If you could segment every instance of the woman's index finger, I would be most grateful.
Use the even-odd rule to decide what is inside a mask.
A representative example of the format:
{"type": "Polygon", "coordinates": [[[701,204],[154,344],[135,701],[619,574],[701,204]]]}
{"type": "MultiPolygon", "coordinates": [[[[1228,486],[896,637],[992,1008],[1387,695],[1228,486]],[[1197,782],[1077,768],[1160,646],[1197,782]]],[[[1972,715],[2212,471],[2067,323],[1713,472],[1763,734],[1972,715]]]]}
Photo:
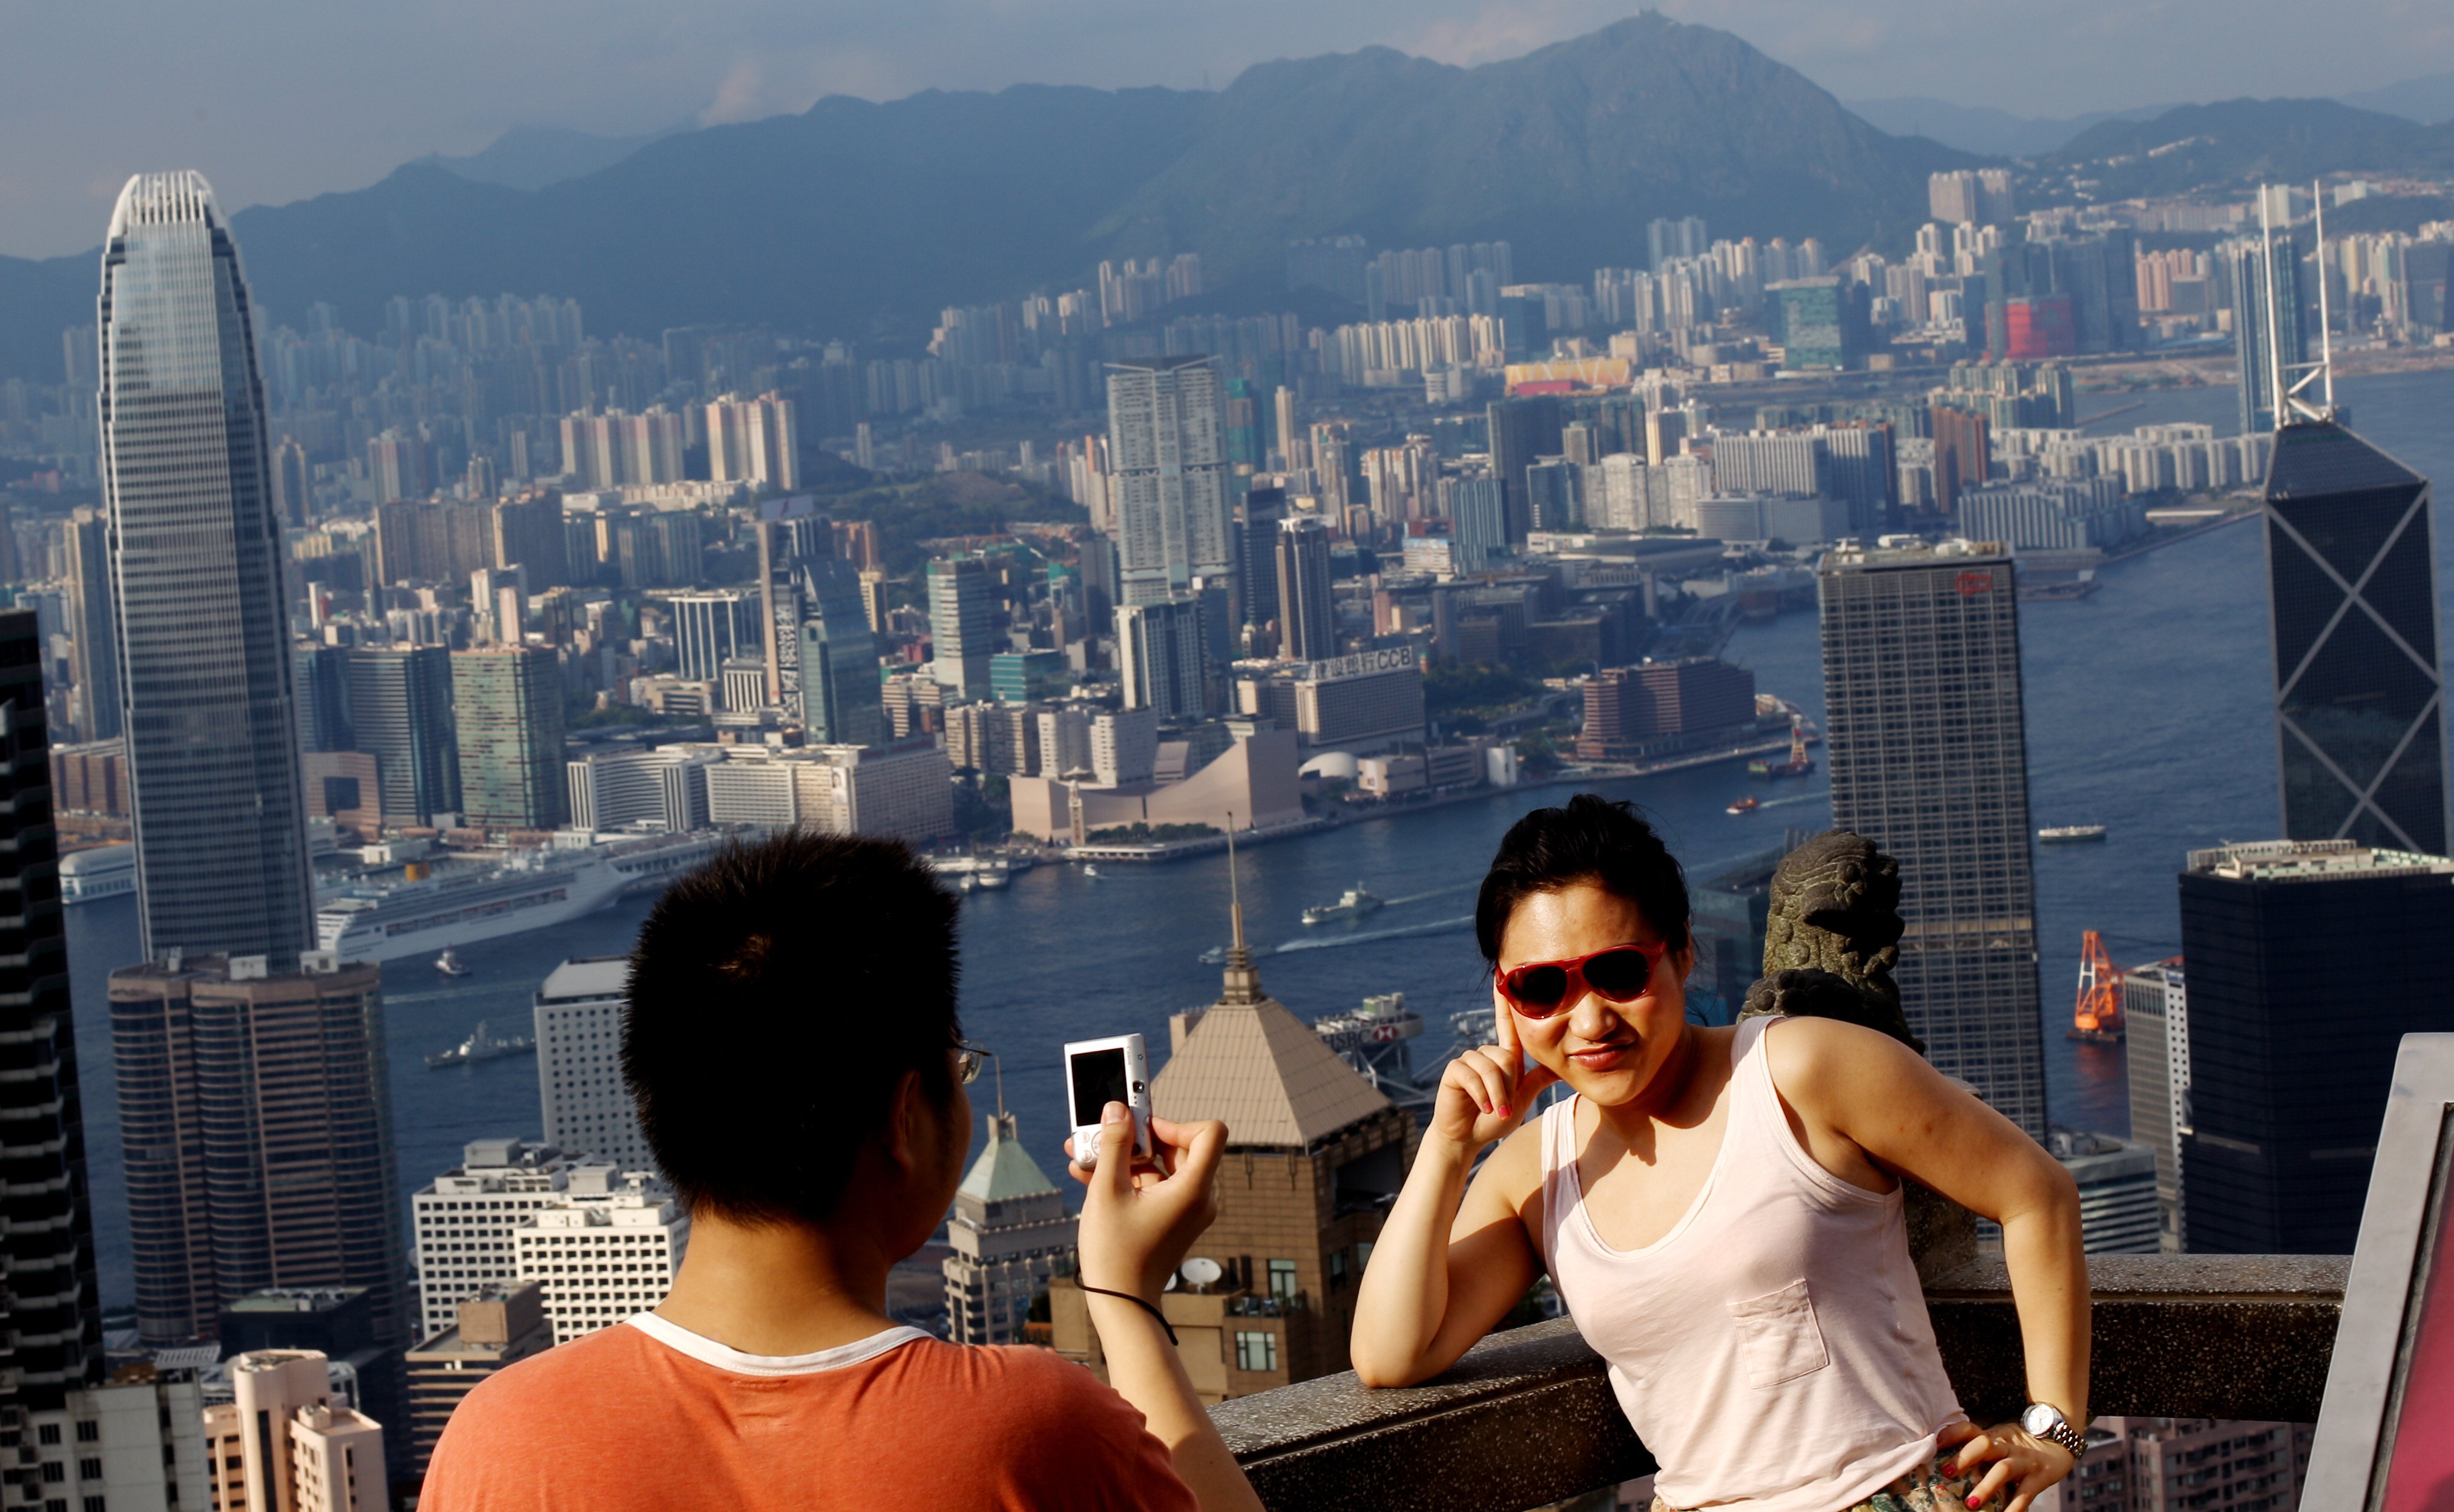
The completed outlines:
{"type": "Polygon", "coordinates": [[[1494,1012],[1496,1041],[1507,1056],[1509,1072],[1513,1077],[1522,1071],[1523,1054],[1513,1012],[1504,996],[1494,984],[1494,1012]]]}

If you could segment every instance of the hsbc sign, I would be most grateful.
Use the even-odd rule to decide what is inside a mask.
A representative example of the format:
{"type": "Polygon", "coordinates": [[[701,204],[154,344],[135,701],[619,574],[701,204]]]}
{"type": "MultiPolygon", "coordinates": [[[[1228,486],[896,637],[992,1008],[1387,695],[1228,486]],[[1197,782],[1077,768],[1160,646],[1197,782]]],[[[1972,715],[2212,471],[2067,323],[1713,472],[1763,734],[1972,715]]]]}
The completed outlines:
{"type": "Polygon", "coordinates": [[[1960,595],[1971,596],[1991,592],[1994,585],[1994,575],[1990,572],[1980,572],[1970,571],[1958,574],[1957,591],[1960,595]]]}
{"type": "Polygon", "coordinates": [[[1417,666],[1416,653],[1411,646],[1391,649],[1368,651],[1342,657],[1304,664],[1297,674],[1300,680],[1326,681],[1390,672],[1412,670],[1417,666]]]}

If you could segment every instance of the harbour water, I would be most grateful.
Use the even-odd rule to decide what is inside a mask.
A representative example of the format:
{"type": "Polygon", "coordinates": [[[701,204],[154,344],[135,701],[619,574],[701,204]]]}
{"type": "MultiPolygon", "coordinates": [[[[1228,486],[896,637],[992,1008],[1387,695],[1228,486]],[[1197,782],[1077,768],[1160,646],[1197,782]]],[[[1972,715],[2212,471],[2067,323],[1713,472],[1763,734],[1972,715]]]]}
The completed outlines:
{"type": "MultiPolygon", "coordinates": [[[[2174,877],[2190,847],[2272,837],[2279,828],[2263,540],[2244,522],[2107,568],[2094,596],[2021,606],[2034,823],[2105,823],[2105,843],[2037,850],[2042,1003],[2051,1108],[2057,1122],[2119,1133],[2128,1128],[2122,1049],[2065,1040],[2082,930],[2100,929],[2122,965],[2180,952],[2174,877]]],[[[963,903],[965,1032],[1001,1056],[1003,1095],[1034,1153],[1054,1176],[1062,1166],[1058,1047],[1067,1039],[1139,1030],[1163,1055],[1168,1013],[1216,997],[1219,975],[1196,958],[1227,937],[1228,881],[1223,857],[1156,867],[1042,867],[963,903]]],[[[1488,1003],[1468,923],[1474,886],[1499,836],[1518,816],[1573,790],[1550,787],[1510,793],[1244,852],[1242,897],[1251,937],[1282,947],[1258,964],[1267,989],[1304,1018],[1354,1008],[1368,994],[1400,990],[1431,1024],[1418,1049],[1428,1058],[1447,1044],[1447,1016],[1488,1003]],[[1360,881],[1389,905],[1360,921],[1306,929],[1298,915],[1360,881]]],[[[456,1043],[482,1018],[503,1033],[526,1033],[531,994],[561,958],[623,952],[649,903],[631,899],[557,928],[464,947],[470,977],[450,979],[420,959],[387,966],[388,1055],[403,1195],[455,1162],[468,1139],[539,1133],[536,1067],[529,1056],[430,1071],[423,1056],[456,1043]]],[[[111,1069],[106,974],[137,955],[133,898],[111,898],[68,912],[88,1145],[105,1304],[125,1305],[131,1298],[125,1189],[111,1069]]],[[[1829,825],[1824,776],[1755,789],[1738,762],[1601,786],[1645,807],[1695,876],[1780,842],[1783,829],[1829,825]],[[1732,817],[1724,806],[1750,790],[1765,799],[1755,813],[1732,817]]],[[[2363,434],[2440,482],[2454,479],[2454,372],[2347,380],[2338,386],[2363,434]]],[[[1756,670],[1759,687],[1821,714],[1820,662],[1812,613],[1740,630],[1727,655],[1756,670]]],[[[2156,421],[2201,420],[2229,430],[2234,395],[2229,388],[2090,399],[2112,432],[2156,421]]],[[[2454,588],[2454,552],[2440,532],[2440,595],[2454,588]]],[[[999,1093],[987,1075],[972,1091],[983,1111],[999,1093]]]]}

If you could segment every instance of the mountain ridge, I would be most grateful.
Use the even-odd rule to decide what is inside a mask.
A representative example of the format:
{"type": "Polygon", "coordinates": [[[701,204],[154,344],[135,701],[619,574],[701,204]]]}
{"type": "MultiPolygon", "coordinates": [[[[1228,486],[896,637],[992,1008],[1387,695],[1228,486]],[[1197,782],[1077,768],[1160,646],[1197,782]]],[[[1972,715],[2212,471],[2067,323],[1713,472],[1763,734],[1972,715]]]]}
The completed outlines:
{"type": "MultiPolygon", "coordinates": [[[[371,187],[239,212],[232,220],[258,299],[275,321],[299,325],[308,303],[332,302],[351,330],[373,330],[388,296],[545,292],[579,298],[593,332],[653,335],[669,325],[762,321],[807,335],[916,335],[938,307],[1089,282],[1100,258],[1200,251],[1211,288],[1245,300],[1280,295],[1284,240],[1355,232],[1385,247],[1509,238],[1521,278],[1580,279],[1593,265],[1642,263],[1646,219],[1699,212],[1722,235],[1818,235],[1841,252],[1922,220],[1926,172],[1978,160],[1928,141],[1901,141],[1861,121],[1820,87],[1729,33],[1644,13],[1514,59],[1461,68],[1382,48],[1257,64],[1218,92],[1024,84],[995,92],[929,91],[884,104],[830,95],[800,113],[653,139],[593,171],[523,190],[469,177],[467,161],[409,163],[371,187]]],[[[0,257],[0,369],[57,380],[57,329],[91,318],[92,253],[37,263],[0,257]]]]}

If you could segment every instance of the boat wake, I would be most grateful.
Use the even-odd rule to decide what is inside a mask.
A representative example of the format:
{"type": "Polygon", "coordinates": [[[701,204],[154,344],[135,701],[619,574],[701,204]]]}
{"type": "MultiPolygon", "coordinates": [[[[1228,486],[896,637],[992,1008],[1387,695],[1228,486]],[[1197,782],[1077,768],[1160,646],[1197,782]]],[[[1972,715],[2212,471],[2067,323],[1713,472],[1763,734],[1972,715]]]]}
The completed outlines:
{"type": "Polygon", "coordinates": [[[1395,929],[1319,937],[1301,937],[1279,945],[1274,954],[1284,955],[1299,951],[1347,947],[1387,940],[1408,938],[1443,933],[1473,925],[1472,915],[1395,929]]]}
{"type": "Polygon", "coordinates": [[[1477,892],[1481,885],[1478,880],[1405,896],[1383,899],[1383,907],[1393,907],[1415,903],[1438,897],[1477,892]]]}

